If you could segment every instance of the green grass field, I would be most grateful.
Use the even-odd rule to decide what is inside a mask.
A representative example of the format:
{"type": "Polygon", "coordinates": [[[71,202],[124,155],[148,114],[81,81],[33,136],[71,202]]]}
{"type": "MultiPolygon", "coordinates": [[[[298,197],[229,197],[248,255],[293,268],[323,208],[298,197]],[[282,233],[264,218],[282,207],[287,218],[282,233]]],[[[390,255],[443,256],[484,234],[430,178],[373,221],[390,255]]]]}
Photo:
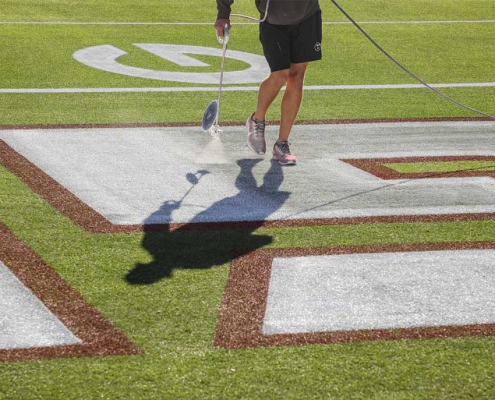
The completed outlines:
{"type": "MultiPolygon", "coordinates": [[[[229,350],[212,346],[219,306],[229,270],[228,260],[233,249],[255,249],[263,236],[269,240],[269,248],[370,244],[494,241],[495,221],[410,223],[316,226],[300,228],[257,229],[246,242],[246,235],[237,230],[180,232],[170,253],[177,266],[171,277],[149,286],[129,285],[124,276],[138,264],[153,261],[142,245],[143,234],[91,234],[79,228],[34,193],[20,179],[0,166],[0,220],[80,293],[144,352],[133,356],[55,359],[47,361],[0,363],[0,399],[490,399],[495,398],[495,339],[491,337],[377,342],[229,350]]],[[[107,22],[214,22],[216,15],[214,0],[153,0],[137,4],[128,0],[80,1],[75,3],[59,0],[3,0],[1,17],[0,89],[181,87],[194,85],[128,77],[88,68],[71,58],[75,50],[108,43],[132,53],[119,60],[129,65],[158,69],[178,68],[172,64],[133,49],[132,43],[165,43],[218,47],[211,25],[161,25],[103,24],[107,22]],[[68,24],[20,24],[16,22],[64,22],[68,24]]],[[[495,57],[495,8],[493,0],[436,0],[358,1],[341,0],[341,5],[358,21],[489,21],[493,22],[389,24],[370,24],[363,27],[391,53],[428,83],[494,82],[495,57]]],[[[123,123],[199,123],[206,105],[217,92],[59,93],[0,93],[0,125],[123,123]]],[[[299,120],[454,117],[475,116],[423,89],[386,89],[378,90],[314,90],[306,92],[299,120]]],[[[350,24],[324,25],[323,60],[310,66],[306,85],[354,85],[415,83],[383,56],[350,24]]],[[[235,91],[222,94],[222,120],[242,124],[256,102],[256,92],[235,91]]],[[[445,88],[447,94],[489,114],[495,114],[495,87],[445,88]]],[[[261,54],[256,25],[234,25],[229,49],[261,54]]],[[[345,21],[329,0],[320,0],[325,22],[345,21]]],[[[236,0],[234,12],[254,14],[253,0],[236,0]]],[[[278,99],[268,119],[279,120],[278,99]]],[[[167,233],[154,233],[153,240],[167,242],[167,233]]],[[[493,165],[470,165],[464,167],[493,169],[493,165]]],[[[227,62],[227,69],[240,67],[234,62],[227,62]]],[[[426,171],[438,171],[437,165],[428,165],[426,171]]],[[[414,165],[405,172],[418,172],[414,165]]]]}

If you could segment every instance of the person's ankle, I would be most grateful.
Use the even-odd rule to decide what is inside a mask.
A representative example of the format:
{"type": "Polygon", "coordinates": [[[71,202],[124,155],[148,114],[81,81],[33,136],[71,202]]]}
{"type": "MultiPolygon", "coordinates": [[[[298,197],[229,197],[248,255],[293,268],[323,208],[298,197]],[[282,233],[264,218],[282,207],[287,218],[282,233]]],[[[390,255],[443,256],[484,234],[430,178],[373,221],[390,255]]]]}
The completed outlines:
{"type": "Polygon", "coordinates": [[[259,117],[258,116],[256,112],[254,114],[253,112],[252,118],[253,120],[260,121],[265,121],[265,116],[259,117]]]}

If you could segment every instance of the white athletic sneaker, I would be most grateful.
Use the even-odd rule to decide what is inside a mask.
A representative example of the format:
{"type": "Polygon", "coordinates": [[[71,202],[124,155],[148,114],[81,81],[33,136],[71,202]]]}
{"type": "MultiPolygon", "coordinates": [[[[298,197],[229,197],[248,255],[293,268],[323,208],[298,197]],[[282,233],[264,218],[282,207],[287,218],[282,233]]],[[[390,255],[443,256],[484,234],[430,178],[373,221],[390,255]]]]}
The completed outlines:
{"type": "Polygon", "coordinates": [[[257,154],[262,155],[266,153],[265,128],[265,121],[261,121],[253,119],[254,113],[247,119],[246,125],[247,131],[247,144],[250,149],[257,154]]]}

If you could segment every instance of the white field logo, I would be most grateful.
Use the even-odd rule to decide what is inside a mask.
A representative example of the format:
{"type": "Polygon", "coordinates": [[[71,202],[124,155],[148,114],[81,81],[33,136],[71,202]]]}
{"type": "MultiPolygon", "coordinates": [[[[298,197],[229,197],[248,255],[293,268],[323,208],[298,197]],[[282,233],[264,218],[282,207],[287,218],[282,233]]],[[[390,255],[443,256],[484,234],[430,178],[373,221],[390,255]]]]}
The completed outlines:
{"type": "MultiPolygon", "coordinates": [[[[78,50],[72,55],[76,60],[87,66],[109,72],[135,77],[165,81],[206,84],[218,84],[220,77],[220,73],[180,72],[164,71],[140,68],[124,65],[118,62],[118,58],[129,53],[110,45],[99,45],[78,50]]],[[[189,54],[205,55],[218,57],[222,57],[222,50],[213,48],[197,46],[162,44],[133,44],[133,45],[185,68],[192,67],[209,67],[209,65],[199,60],[189,56],[189,54]]],[[[228,50],[225,57],[249,64],[249,68],[239,71],[228,71],[224,73],[223,82],[227,84],[235,84],[258,83],[264,80],[271,73],[264,57],[259,55],[243,52],[228,50]]]]}

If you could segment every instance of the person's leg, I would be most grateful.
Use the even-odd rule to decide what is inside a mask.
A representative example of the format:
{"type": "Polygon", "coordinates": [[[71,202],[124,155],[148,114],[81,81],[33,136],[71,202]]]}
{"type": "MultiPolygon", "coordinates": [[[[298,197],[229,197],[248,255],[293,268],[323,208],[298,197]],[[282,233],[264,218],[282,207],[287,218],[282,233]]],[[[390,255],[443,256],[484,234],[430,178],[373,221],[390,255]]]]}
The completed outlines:
{"type": "Polygon", "coordinates": [[[280,71],[272,72],[268,78],[264,80],[260,86],[258,94],[258,98],[257,107],[255,112],[253,118],[257,120],[264,121],[266,118],[266,114],[270,106],[282,88],[288,80],[290,75],[290,69],[285,69],[280,71]]]}
{"type": "Polygon", "coordinates": [[[266,112],[276,97],[287,80],[289,75],[289,69],[276,71],[271,73],[268,78],[264,80],[260,86],[256,111],[250,116],[246,122],[247,132],[247,145],[252,151],[260,155],[265,154],[266,150],[265,129],[265,122],[266,112]]]}
{"type": "Polygon", "coordinates": [[[273,156],[283,165],[295,165],[298,159],[291,153],[288,140],[302,101],[305,72],[309,62],[315,61],[321,59],[321,43],[322,35],[321,28],[322,24],[321,19],[321,11],[318,11],[311,17],[296,25],[288,27],[291,60],[286,90],[283,97],[281,107],[281,121],[279,133],[279,137],[273,148],[273,156]]]}
{"type": "Polygon", "coordinates": [[[282,100],[281,109],[281,121],[279,133],[279,137],[275,144],[272,152],[274,157],[278,160],[281,165],[296,165],[297,159],[290,151],[288,140],[302,100],[305,71],[309,62],[291,64],[289,71],[289,76],[287,80],[287,86],[282,100]]]}
{"type": "Polygon", "coordinates": [[[309,62],[291,64],[288,76],[286,89],[282,100],[281,109],[281,121],[278,141],[288,141],[291,131],[293,125],[300,107],[303,95],[303,89],[305,72],[309,62]]]}

